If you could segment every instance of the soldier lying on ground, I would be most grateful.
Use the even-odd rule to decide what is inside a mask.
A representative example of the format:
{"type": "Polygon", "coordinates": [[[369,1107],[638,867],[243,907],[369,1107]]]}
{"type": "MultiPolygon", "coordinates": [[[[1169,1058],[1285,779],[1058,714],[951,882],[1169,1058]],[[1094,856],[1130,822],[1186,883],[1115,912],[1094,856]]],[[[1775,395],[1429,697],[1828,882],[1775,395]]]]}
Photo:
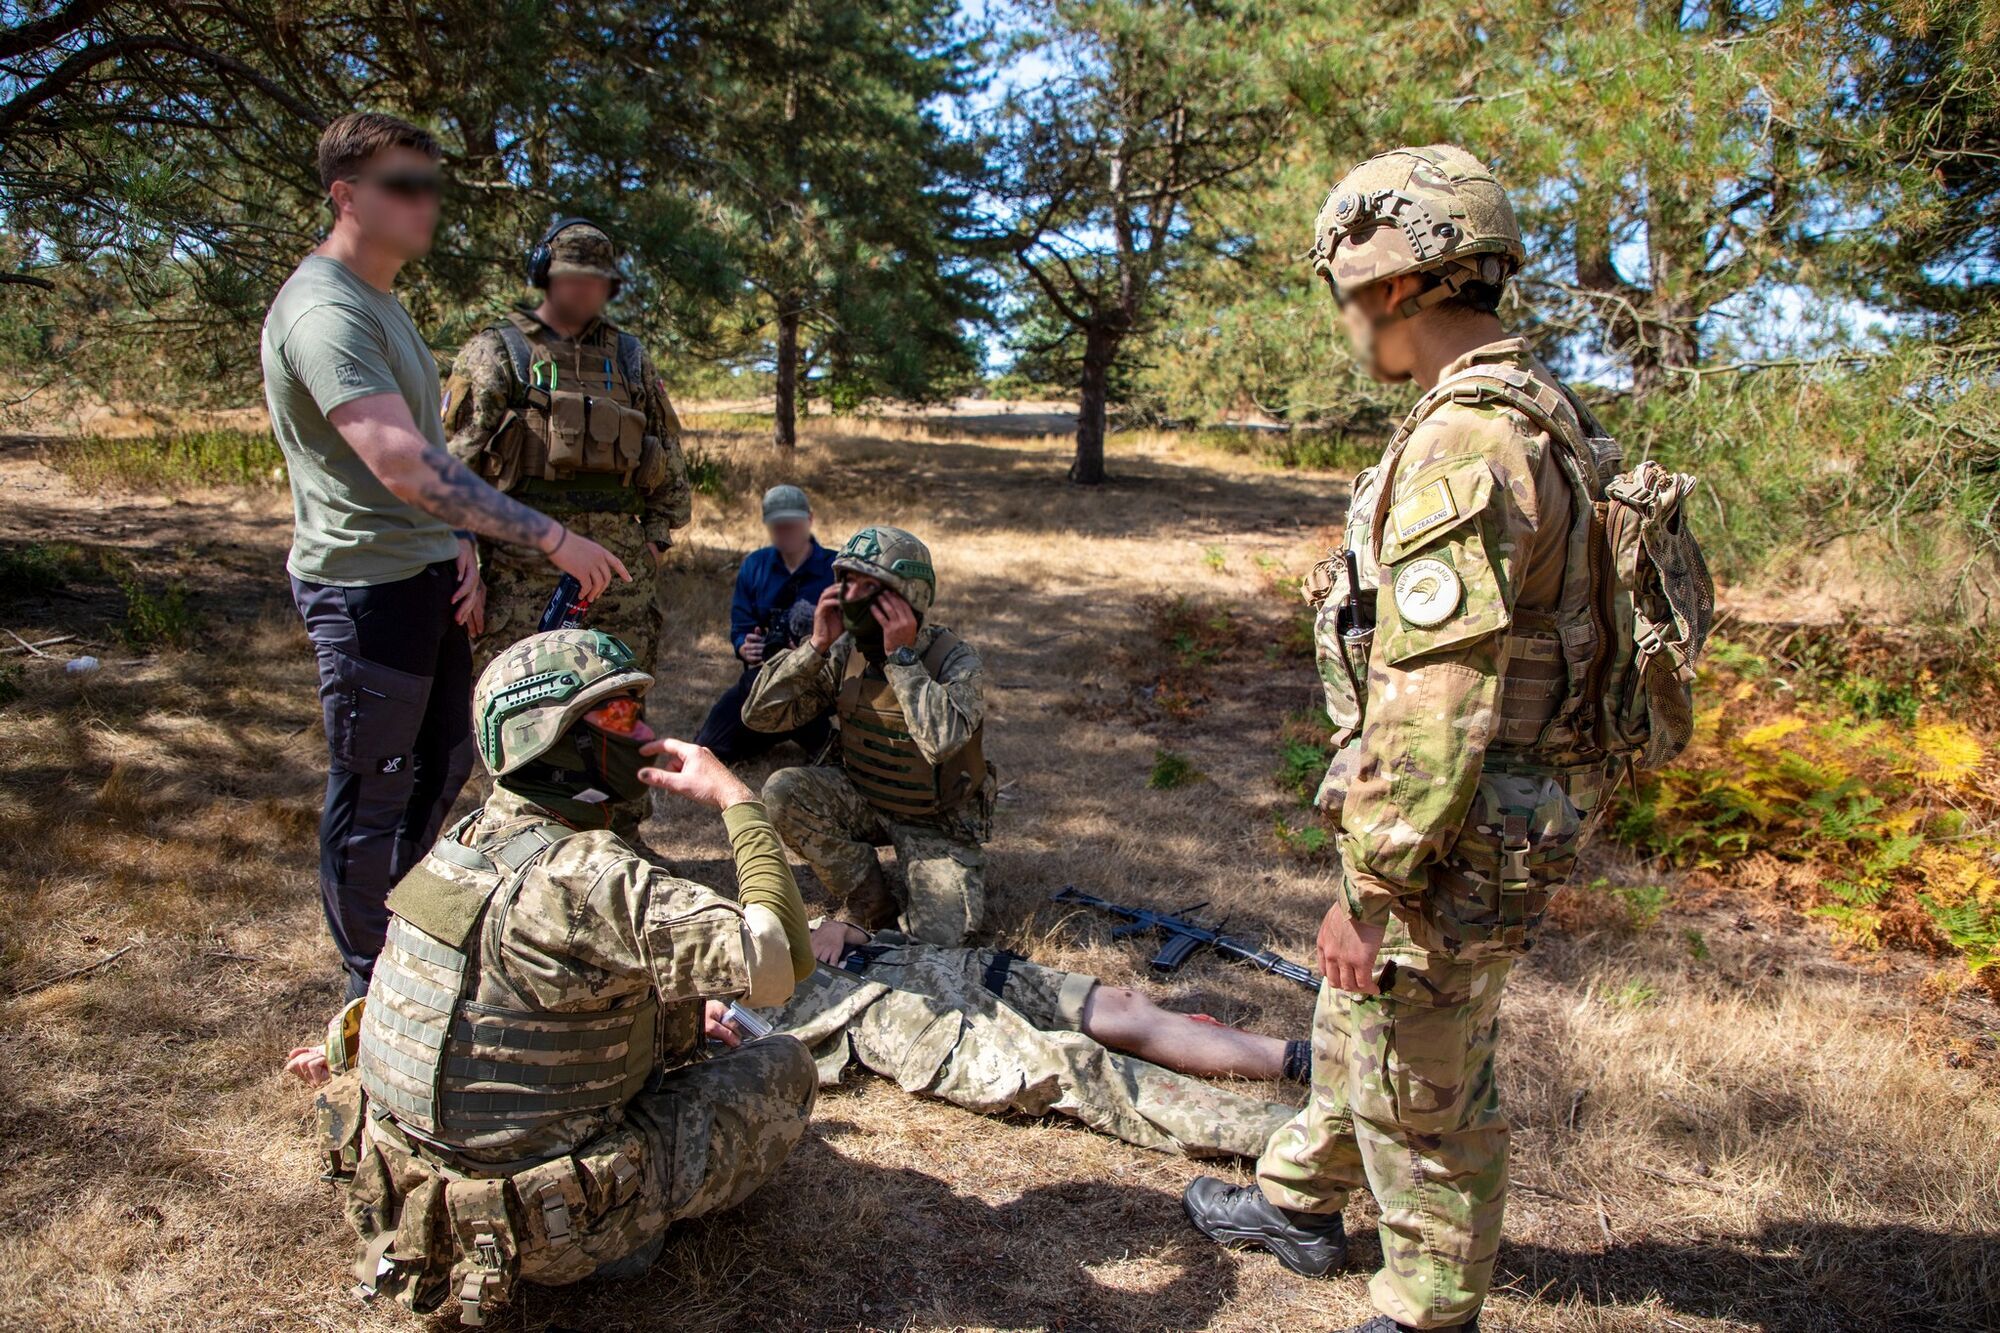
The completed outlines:
{"type": "MultiPolygon", "coordinates": [[[[1166,1011],[1136,989],[1103,985],[1096,977],[1047,968],[1000,950],[934,947],[890,931],[871,935],[845,923],[825,920],[812,928],[813,949],[822,964],[785,1005],[761,1012],[774,1028],[807,1044],[814,1054],[822,1087],[835,1086],[855,1061],[912,1091],[984,1113],[1065,1114],[1138,1146],[1190,1155],[1256,1155],[1295,1109],[1210,1085],[1188,1075],[1305,1082],[1310,1076],[1309,1044],[1253,1033],[1199,1016],[1166,1011]]],[[[312,1084],[325,1080],[324,1049],[295,1049],[288,1068],[312,1084]]],[[[709,1035],[732,1049],[742,1041],[718,1002],[710,1004],[706,1025],[709,1035]]]]}
{"type": "Polygon", "coordinates": [[[550,1285],[642,1271],[658,1255],[668,1224],[735,1205],[769,1179],[801,1136],[817,1090],[811,1058],[799,1041],[780,1035],[710,1059],[696,1059],[714,999],[780,1005],[813,967],[803,903],[775,833],[747,788],[705,749],[654,737],[640,718],[650,677],[619,640],[594,630],[565,630],[530,636],[496,658],[474,691],[475,735],[496,787],[485,807],[449,831],[389,896],[390,926],[366,996],[335,1018],[325,1050],[295,1052],[291,1067],[311,1082],[346,1073],[318,1098],[330,1162],[363,1247],[355,1272],[364,1292],[389,1294],[421,1313],[456,1295],[467,1323],[479,1324],[522,1278],[550,1285]],[[655,868],[608,830],[615,801],[657,785],[720,811],[734,850],[739,888],[735,901],[655,868]]]}
{"type": "Polygon", "coordinates": [[[836,1085],[852,1062],[898,1082],[905,1090],[984,1113],[1063,1114],[1141,1147],[1190,1155],[1255,1155],[1296,1109],[1207,1084],[1189,1075],[1304,1081],[1310,1068],[1309,1046],[1162,1009],[1135,989],[1102,985],[1096,977],[1046,968],[1004,951],[932,946],[895,932],[868,933],[839,920],[814,926],[814,953],[822,964],[783,1007],[762,1014],[778,1030],[796,1036],[814,1052],[822,1087],[836,1085]]]}

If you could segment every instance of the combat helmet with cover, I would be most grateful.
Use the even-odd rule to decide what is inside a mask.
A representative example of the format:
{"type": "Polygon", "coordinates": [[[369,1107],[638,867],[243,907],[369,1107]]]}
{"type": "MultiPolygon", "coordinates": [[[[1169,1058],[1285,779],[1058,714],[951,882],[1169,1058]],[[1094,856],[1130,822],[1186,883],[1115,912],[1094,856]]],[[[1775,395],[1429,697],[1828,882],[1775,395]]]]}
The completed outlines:
{"type": "Polygon", "coordinates": [[[929,548],[919,539],[904,529],[885,525],[873,525],[857,531],[842,548],[832,564],[836,573],[852,573],[872,577],[901,596],[921,619],[935,601],[936,579],[929,548]]]}
{"type": "Polygon", "coordinates": [[[586,713],[605,700],[621,696],[642,697],[655,678],[638,668],[632,650],[614,636],[592,629],[563,629],[527,636],[500,654],[488,665],[475,686],[473,708],[477,749],[493,776],[506,776],[548,752],[586,713]]]}
{"type": "Polygon", "coordinates": [[[1389,312],[1394,317],[1405,318],[1455,295],[1474,281],[1498,288],[1525,263],[1525,252],[1514,210],[1496,178],[1476,157],[1453,145],[1397,148],[1362,162],[1337,183],[1316,216],[1312,265],[1341,302],[1363,287],[1407,273],[1435,274],[1438,283],[1389,312]]]}

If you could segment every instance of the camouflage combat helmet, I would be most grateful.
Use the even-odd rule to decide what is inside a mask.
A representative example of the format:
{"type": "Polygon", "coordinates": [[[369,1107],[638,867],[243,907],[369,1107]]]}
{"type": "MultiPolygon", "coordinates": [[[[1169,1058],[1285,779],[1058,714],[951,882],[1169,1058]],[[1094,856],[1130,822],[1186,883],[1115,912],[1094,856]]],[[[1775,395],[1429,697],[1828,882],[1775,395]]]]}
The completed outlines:
{"type": "Polygon", "coordinates": [[[1468,152],[1446,144],[1419,148],[1400,148],[1369,159],[1350,171],[1334,188],[1317,216],[1311,258],[1315,272],[1328,282],[1338,301],[1371,284],[1406,273],[1434,272],[1441,282],[1393,312],[1402,317],[1452,296],[1469,281],[1499,286],[1525,263],[1525,253],[1515,215],[1503,189],[1489,170],[1468,152]]]}
{"type": "Polygon", "coordinates": [[[866,575],[876,579],[902,597],[920,617],[934,603],[936,588],[935,575],[928,547],[910,532],[894,527],[877,525],[861,529],[848,540],[833,562],[834,571],[866,575]]]}
{"type": "Polygon", "coordinates": [[[616,249],[610,237],[597,226],[587,223],[573,223],[562,228],[547,242],[549,258],[547,276],[576,275],[594,276],[617,282],[622,279],[617,267],[616,249]]]}
{"type": "Polygon", "coordinates": [[[654,678],[638,668],[632,651],[617,638],[593,629],[564,629],[527,636],[498,655],[483,672],[474,690],[473,708],[477,745],[485,764],[496,778],[514,771],[549,750],[585,713],[606,699],[622,696],[642,697],[654,678]]]}

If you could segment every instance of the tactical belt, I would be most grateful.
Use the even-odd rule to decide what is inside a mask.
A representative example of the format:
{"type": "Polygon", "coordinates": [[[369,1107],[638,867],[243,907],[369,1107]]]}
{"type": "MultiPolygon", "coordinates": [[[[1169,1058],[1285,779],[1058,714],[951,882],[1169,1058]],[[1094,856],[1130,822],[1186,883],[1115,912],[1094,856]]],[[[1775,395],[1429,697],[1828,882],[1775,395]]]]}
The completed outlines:
{"type": "Polygon", "coordinates": [[[1537,761],[1525,755],[1489,750],[1481,761],[1483,770],[1504,774],[1550,778],[1558,784],[1579,811],[1589,812],[1599,805],[1609,784],[1611,771],[1617,761],[1609,758],[1598,758],[1565,764],[1537,761]]]}
{"type": "Polygon", "coordinates": [[[584,473],[569,478],[552,480],[531,477],[520,482],[511,493],[518,497],[532,497],[542,502],[536,506],[545,510],[566,510],[574,512],[642,513],[644,506],[643,497],[617,473],[584,473]]]}
{"type": "Polygon", "coordinates": [[[842,969],[857,974],[865,973],[870,966],[886,953],[890,952],[892,946],[884,946],[863,944],[853,946],[843,957],[840,965],[842,969]]]}

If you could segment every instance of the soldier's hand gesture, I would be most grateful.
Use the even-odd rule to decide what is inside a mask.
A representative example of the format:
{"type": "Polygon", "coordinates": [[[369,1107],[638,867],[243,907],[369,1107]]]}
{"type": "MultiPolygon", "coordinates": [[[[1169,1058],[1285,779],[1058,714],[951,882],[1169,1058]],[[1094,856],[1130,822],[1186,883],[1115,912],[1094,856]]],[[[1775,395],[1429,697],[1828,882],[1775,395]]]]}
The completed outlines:
{"type": "Polygon", "coordinates": [[[823,657],[827,654],[844,629],[841,607],[842,597],[842,583],[837,581],[823,590],[815,604],[811,642],[815,650],[823,657]]]}
{"type": "Polygon", "coordinates": [[[575,577],[581,586],[583,600],[594,601],[609,587],[614,577],[630,583],[631,575],[619,559],[604,547],[566,528],[559,528],[556,544],[544,552],[558,569],[575,577]]]}
{"type": "Polygon", "coordinates": [[[754,794],[724,763],[705,747],[670,738],[659,738],[641,747],[640,754],[658,757],[658,766],[641,769],[638,774],[641,781],[719,810],[754,799],[754,794]]]}
{"type": "Polygon", "coordinates": [[[914,646],[919,622],[908,602],[891,590],[884,588],[870,609],[875,619],[883,628],[885,650],[892,653],[902,648],[914,646]]]}

